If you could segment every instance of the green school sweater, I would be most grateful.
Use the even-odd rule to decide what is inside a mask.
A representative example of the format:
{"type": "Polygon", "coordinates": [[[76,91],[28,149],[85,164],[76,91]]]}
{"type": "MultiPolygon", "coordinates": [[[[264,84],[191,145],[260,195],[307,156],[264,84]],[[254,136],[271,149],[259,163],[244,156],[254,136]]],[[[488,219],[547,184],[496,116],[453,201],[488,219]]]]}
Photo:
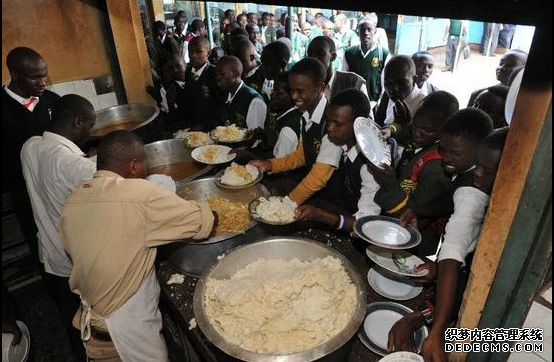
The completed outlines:
{"type": "Polygon", "coordinates": [[[345,54],[345,61],[346,59],[350,71],[360,75],[366,81],[366,85],[370,101],[378,101],[382,90],[381,77],[381,73],[383,70],[385,60],[389,54],[388,50],[378,46],[364,58],[360,46],[356,45],[346,49],[345,54]]]}

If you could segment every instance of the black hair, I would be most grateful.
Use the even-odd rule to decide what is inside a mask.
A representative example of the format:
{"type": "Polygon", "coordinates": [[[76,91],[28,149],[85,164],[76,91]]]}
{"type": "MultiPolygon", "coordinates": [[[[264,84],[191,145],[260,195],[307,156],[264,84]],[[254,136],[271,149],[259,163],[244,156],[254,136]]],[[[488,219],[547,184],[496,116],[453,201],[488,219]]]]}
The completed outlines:
{"type": "Polygon", "coordinates": [[[324,36],[316,36],[310,43],[308,47],[309,48],[316,45],[311,44],[315,44],[324,43],[328,47],[330,52],[332,53],[336,52],[336,45],[334,41],[330,37],[324,36]]]}
{"type": "Polygon", "coordinates": [[[132,151],[135,151],[136,147],[143,147],[143,142],[141,138],[133,132],[125,130],[117,130],[108,134],[99,142],[97,154],[97,159],[98,169],[103,169],[108,165],[112,165],[115,163],[119,163],[130,162],[137,155],[132,151]]]}
{"type": "Polygon", "coordinates": [[[489,115],[479,109],[467,108],[456,112],[449,117],[443,127],[442,133],[454,136],[471,139],[478,143],[491,133],[493,129],[493,122],[489,115]]]}
{"type": "Polygon", "coordinates": [[[248,34],[246,30],[239,26],[239,27],[231,31],[230,35],[231,37],[235,37],[243,35],[247,37],[248,37],[248,34]]]}
{"type": "Polygon", "coordinates": [[[243,40],[241,38],[241,40],[234,42],[231,50],[231,54],[229,55],[233,55],[239,58],[244,52],[249,51],[250,51],[253,47],[255,52],[255,48],[251,41],[247,39],[243,40]]]}
{"type": "Polygon", "coordinates": [[[324,83],[326,79],[327,75],[327,70],[323,64],[318,59],[314,58],[304,58],[299,61],[294,65],[290,71],[290,74],[296,74],[308,76],[315,83],[324,83]]]}
{"type": "Polygon", "coordinates": [[[432,114],[432,119],[437,123],[443,126],[449,117],[459,110],[459,102],[455,96],[445,91],[436,91],[426,96],[421,102],[418,109],[416,110],[415,114],[429,113],[432,114]]]}
{"type": "Polygon", "coordinates": [[[210,46],[208,38],[202,36],[198,36],[193,38],[192,38],[189,43],[189,47],[196,44],[197,43],[199,43],[204,47],[209,50],[210,48],[210,46]]]}
{"type": "Polygon", "coordinates": [[[249,23],[246,25],[246,29],[247,33],[249,33],[255,29],[253,28],[258,28],[258,32],[259,30],[259,26],[257,24],[253,23],[249,23]]]}
{"type": "Polygon", "coordinates": [[[226,66],[231,66],[236,70],[238,71],[238,76],[240,76],[241,75],[243,71],[243,67],[241,61],[235,56],[229,55],[227,55],[219,59],[217,67],[226,66]]]}
{"type": "Polygon", "coordinates": [[[202,28],[205,28],[205,26],[204,22],[200,19],[194,19],[191,24],[191,32],[195,32],[202,28]]]}
{"type": "Polygon", "coordinates": [[[184,17],[185,19],[187,18],[186,15],[185,11],[181,10],[177,11],[177,12],[174,17],[174,21],[176,21],[181,18],[184,17]]]}
{"type": "Polygon", "coordinates": [[[289,81],[288,76],[289,78],[289,73],[287,72],[282,72],[275,77],[274,82],[274,87],[276,87],[278,83],[281,84],[286,84],[288,90],[290,88],[289,85],[289,81]]]}
{"type": "Polygon", "coordinates": [[[290,59],[291,53],[290,55],[290,50],[287,46],[287,45],[279,41],[275,41],[266,45],[263,49],[262,53],[266,52],[272,55],[272,58],[277,60],[278,61],[283,60],[288,63],[290,59]]]}
{"type": "Polygon", "coordinates": [[[353,120],[359,117],[368,117],[371,111],[371,107],[370,102],[368,96],[358,89],[353,88],[349,88],[341,91],[337,93],[331,98],[330,103],[331,105],[344,106],[350,106],[352,110],[353,120]]]}
{"type": "Polygon", "coordinates": [[[237,23],[239,20],[239,18],[245,17],[247,20],[247,15],[242,13],[240,15],[239,13],[236,17],[237,23]]]}
{"type": "Polygon", "coordinates": [[[52,121],[53,125],[67,125],[72,122],[76,117],[89,118],[94,116],[94,106],[85,98],[76,94],[68,94],[63,96],[55,102],[52,111],[52,121]]]}
{"type": "Polygon", "coordinates": [[[263,12],[261,15],[261,17],[262,19],[267,16],[268,18],[270,15],[270,13],[268,12],[263,12]]]}
{"type": "Polygon", "coordinates": [[[420,58],[425,56],[429,56],[429,57],[433,58],[432,54],[430,52],[426,51],[420,51],[413,53],[411,59],[415,62],[420,58]]]}
{"type": "Polygon", "coordinates": [[[482,145],[483,145],[492,150],[503,151],[509,130],[509,127],[503,127],[493,131],[483,140],[482,145]]]}
{"type": "Polygon", "coordinates": [[[27,47],[16,47],[9,52],[6,59],[6,65],[10,71],[18,71],[22,70],[24,63],[29,63],[33,62],[44,61],[44,60],[39,53],[32,49],[27,47]]]}
{"type": "Polygon", "coordinates": [[[158,30],[165,31],[166,29],[166,25],[163,21],[159,21],[154,22],[153,26],[154,30],[158,30]]]}
{"type": "Polygon", "coordinates": [[[396,55],[391,58],[385,66],[385,75],[393,69],[400,69],[410,72],[406,74],[413,76],[416,75],[415,63],[410,56],[404,55],[396,55]]]}
{"type": "Polygon", "coordinates": [[[504,85],[499,84],[497,85],[491,86],[485,89],[487,91],[499,97],[505,101],[507,97],[509,91],[509,87],[504,85]]]}

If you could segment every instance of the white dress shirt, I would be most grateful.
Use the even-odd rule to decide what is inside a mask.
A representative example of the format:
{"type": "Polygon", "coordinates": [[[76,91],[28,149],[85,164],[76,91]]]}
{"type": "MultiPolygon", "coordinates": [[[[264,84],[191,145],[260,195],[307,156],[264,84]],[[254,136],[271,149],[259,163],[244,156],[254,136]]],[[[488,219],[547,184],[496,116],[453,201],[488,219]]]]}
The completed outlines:
{"type": "Polygon", "coordinates": [[[454,203],[454,212],[450,217],[446,226],[444,238],[438,256],[438,261],[449,259],[453,259],[465,265],[465,260],[468,254],[475,250],[476,244],[481,230],[490,196],[473,187],[460,187],[455,192],[453,197],[454,203]]]}
{"type": "Polygon", "coordinates": [[[85,180],[91,180],[96,169],[96,163],[86,158],[80,148],[68,139],[60,135],[46,131],[42,136],[35,136],[26,141],[21,150],[22,169],[32,206],[34,218],[38,227],[39,257],[44,266],[46,272],[63,277],[69,277],[73,266],[60,241],[58,226],[61,210],[67,199],[78,185],[85,180]]]}
{"type": "MultiPolygon", "coordinates": [[[[374,201],[375,194],[379,190],[379,186],[371,174],[368,170],[367,166],[363,165],[360,170],[360,174],[362,182],[360,198],[358,202],[358,210],[354,215],[356,219],[366,216],[380,215],[381,211],[381,207],[374,201]]],[[[359,155],[361,157],[365,157],[361,153],[358,144],[348,150],[345,145],[340,148],[343,150],[343,158],[348,158],[353,164],[359,155]]]]}
{"type": "MultiPolygon", "coordinates": [[[[412,91],[404,101],[408,107],[410,113],[412,117],[415,112],[419,107],[421,100],[426,97],[424,93],[415,83],[412,91]]],[[[388,105],[387,103],[386,117],[384,122],[385,126],[394,122],[394,109],[395,105],[393,101],[389,98],[388,105]]]]}
{"type": "Polygon", "coordinates": [[[9,96],[11,97],[26,108],[32,113],[34,109],[39,102],[41,98],[34,96],[29,97],[31,98],[24,98],[15,93],[11,90],[8,88],[9,83],[4,86],[4,88],[9,96]]]}
{"type": "MultiPolygon", "coordinates": [[[[283,157],[291,153],[297,149],[298,145],[298,137],[291,127],[285,126],[281,130],[273,150],[273,154],[275,158],[283,157]]],[[[277,122],[283,117],[289,113],[297,109],[297,107],[295,106],[285,112],[277,118],[277,122]]]]}
{"type": "MultiPolygon", "coordinates": [[[[247,129],[252,130],[258,128],[264,128],[264,126],[267,110],[267,106],[261,97],[255,97],[251,102],[249,106],[246,118],[247,129]]],[[[234,95],[229,92],[227,102],[229,105],[244,84],[242,80],[234,95]]]]}

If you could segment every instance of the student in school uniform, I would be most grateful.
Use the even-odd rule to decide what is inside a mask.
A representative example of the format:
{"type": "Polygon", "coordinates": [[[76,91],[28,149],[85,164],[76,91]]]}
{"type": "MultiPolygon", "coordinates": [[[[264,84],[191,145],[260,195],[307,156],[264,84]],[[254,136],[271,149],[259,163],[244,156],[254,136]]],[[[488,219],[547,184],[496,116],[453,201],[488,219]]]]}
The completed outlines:
{"type": "Polygon", "coordinates": [[[362,20],[358,25],[358,32],[360,41],[360,45],[356,45],[346,48],[342,65],[342,71],[351,71],[361,76],[366,82],[367,92],[373,108],[381,96],[383,87],[381,79],[381,74],[390,56],[389,51],[378,45],[375,39],[376,23],[371,20],[362,20]]]}
{"type": "Polygon", "coordinates": [[[264,78],[260,93],[267,101],[271,99],[274,79],[275,79],[282,74],[285,73],[287,65],[290,59],[290,50],[288,46],[282,42],[277,41],[267,44],[264,48],[261,55],[261,64],[259,70],[259,76],[264,78]]]}
{"type": "Polygon", "coordinates": [[[218,88],[222,91],[227,93],[226,103],[223,107],[227,115],[226,121],[230,124],[234,124],[238,127],[253,130],[257,128],[263,128],[267,110],[267,106],[258,92],[245,84],[241,79],[242,69],[242,65],[239,59],[234,56],[226,56],[221,58],[216,68],[216,80],[218,88]]]}
{"type": "Polygon", "coordinates": [[[203,37],[194,37],[189,44],[190,62],[185,74],[185,96],[179,100],[188,112],[185,116],[189,125],[195,129],[209,131],[217,126],[222,125],[225,120],[225,115],[220,106],[225,96],[217,87],[215,76],[215,66],[208,61],[210,51],[208,38],[203,37]]]}
{"type": "Polygon", "coordinates": [[[45,88],[48,74],[47,63],[35,50],[25,47],[18,47],[10,50],[6,58],[6,65],[10,75],[9,83],[2,88],[2,155],[3,189],[5,185],[10,196],[15,215],[35,262],[39,264],[37,229],[34,219],[30,201],[23,176],[20,158],[20,152],[23,145],[30,137],[40,135],[51,125],[51,113],[54,106],[60,97],[55,93],[45,88]]]}
{"type": "Polygon", "coordinates": [[[472,107],[483,111],[489,115],[493,121],[493,125],[495,129],[502,128],[508,125],[505,116],[505,105],[509,90],[509,86],[500,85],[497,85],[486,88],[476,97],[472,107]]]}
{"type": "MultiPolygon", "coordinates": [[[[458,110],[459,105],[457,99],[449,93],[441,91],[431,94],[424,99],[420,107],[416,112],[411,123],[402,125],[391,125],[390,130],[394,137],[404,133],[408,134],[408,142],[399,163],[396,168],[383,164],[380,168],[368,163],[369,170],[381,187],[375,196],[375,200],[385,214],[398,218],[407,209],[416,207],[421,204],[426,204],[438,197],[447,196],[452,186],[452,180],[443,170],[441,157],[438,150],[438,143],[442,129],[448,118],[458,110]]],[[[418,226],[425,244],[430,244],[429,250],[434,251],[441,231],[440,217],[429,217],[420,219],[418,226]]]]}
{"type": "Polygon", "coordinates": [[[430,78],[433,72],[434,68],[434,59],[432,55],[427,51],[418,51],[412,55],[412,59],[414,62],[416,69],[416,74],[417,78],[416,83],[418,87],[423,93],[425,96],[429,94],[438,90],[436,86],[429,82],[429,78],[430,78]]]}
{"type": "Polygon", "coordinates": [[[356,218],[371,215],[380,215],[381,207],[375,202],[374,198],[379,186],[375,181],[365,165],[367,160],[362,154],[356,143],[353,126],[356,117],[367,117],[370,113],[370,105],[369,100],[363,91],[350,88],[337,93],[330,101],[327,113],[327,133],[331,142],[340,146],[343,151],[342,157],[339,167],[332,176],[333,182],[325,188],[331,187],[335,196],[335,200],[339,205],[340,213],[322,209],[305,203],[299,207],[299,220],[315,220],[343,231],[351,232],[356,218]]]}
{"type": "Polygon", "coordinates": [[[187,67],[185,62],[179,54],[169,54],[164,60],[162,67],[162,74],[163,84],[160,90],[161,103],[160,106],[161,111],[167,114],[169,123],[176,124],[180,122],[184,122],[186,115],[186,104],[183,104],[183,99],[187,97],[184,93],[185,90],[186,74],[187,67]]]}
{"type": "Polygon", "coordinates": [[[292,99],[302,115],[301,138],[295,151],[283,157],[266,160],[258,160],[250,161],[251,164],[259,168],[261,172],[277,173],[289,171],[298,170],[298,178],[303,180],[290,192],[289,197],[297,203],[302,204],[313,195],[324,187],[330,179],[335,169],[339,166],[342,149],[330,141],[326,134],[326,114],[327,100],[323,93],[326,70],[323,64],[315,58],[305,58],[294,65],[290,72],[289,79],[290,93],[292,99]]]}
{"type": "MultiPolygon", "coordinates": [[[[492,121],[488,115],[481,110],[468,108],[460,110],[451,115],[444,125],[441,132],[438,150],[444,171],[452,182],[452,187],[446,195],[440,195],[427,202],[409,205],[399,218],[406,224],[415,219],[429,218],[433,219],[447,217],[454,212],[454,201],[453,194],[460,187],[471,185],[473,181],[473,172],[476,166],[480,142],[493,131],[492,121]]],[[[436,243],[426,242],[419,245],[415,252],[422,256],[434,255],[436,251],[436,243]]],[[[443,230],[438,229],[438,234],[442,234],[443,230]]]]}
{"type": "Polygon", "coordinates": [[[472,260],[486,212],[508,132],[508,127],[494,130],[480,145],[476,167],[473,172],[473,183],[459,188],[454,193],[454,210],[447,223],[443,242],[437,258],[437,264],[427,263],[417,268],[425,268],[431,271],[421,282],[436,281],[436,297],[434,302],[427,301],[416,311],[404,317],[395,324],[389,334],[389,350],[415,350],[412,336],[413,332],[425,324],[431,325],[431,330],[423,345],[422,353],[425,358],[440,361],[447,361],[444,349],[444,332],[452,320],[456,318],[467,282],[472,260]]]}
{"type": "Polygon", "coordinates": [[[206,37],[207,31],[204,23],[199,19],[194,19],[191,25],[191,32],[185,37],[183,45],[183,58],[187,64],[190,62],[189,49],[188,45],[194,38],[199,37],[206,37]]]}
{"type": "Polygon", "coordinates": [[[393,123],[409,123],[411,117],[417,109],[421,101],[426,96],[416,84],[417,79],[415,65],[411,58],[403,55],[392,57],[385,67],[384,74],[384,84],[385,92],[381,98],[375,116],[375,121],[381,126],[393,123]]]}
{"type": "Polygon", "coordinates": [[[260,71],[260,63],[256,59],[256,50],[253,44],[248,40],[242,40],[234,45],[232,55],[238,58],[242,64],[242,79],[246,85],[252,88],[259,93],[261,93],[264,79],[260,71]]]}
{"type": "Polygon", "coordinates": [[[270,23],[270,14],[267,12],[263,12],[261,18],[261,24],[260,28],[261,32],[261,39],[262,43],[264,46],[273,42],[276,40],[276,32],[275,27],[273,27],[270,23]]]}
{"type": "Polygon", "coordinates": [[[335,45],[335,43],[331,38],[323,36],[318,36],[312,40],[308,48],[308,56],[313,57],[321,61],[327,69],[327,75],[325,85],[324,93],[327,98],[330,99],[336,94],[343,90],[350,88],[360,89],[367,97],[367,89],[365,79],[354,73],[334,70],[332,65],[337,56],[335,45]]]}
{"type": "Polygon", "coordinates": [[[290,96],[289,76],[286,72],[278,75],[274,80],[271,100],[269,102],[267,115],[264,128],[257,136],[261,141],[256,148],[252,150],[258,157],[267,159],[275,157],[282,157],[294,151],[301,136],[301,113],[294,104],[290,96]]]}

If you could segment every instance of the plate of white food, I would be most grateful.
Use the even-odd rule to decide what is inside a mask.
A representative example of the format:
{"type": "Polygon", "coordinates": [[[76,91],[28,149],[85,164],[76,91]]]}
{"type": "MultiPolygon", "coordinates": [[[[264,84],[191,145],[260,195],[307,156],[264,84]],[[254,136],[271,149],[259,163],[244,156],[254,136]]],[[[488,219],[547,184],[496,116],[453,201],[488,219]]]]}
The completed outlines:
{"type": "Polygon", "coordinates": [[[252,201],[249,206],[250,213],[253,219],[266,224],[275,225],[284,225],[292,223],[296,221],[298,205],[287,196],[283,197],[275,196],[266,197],[262,196],[252,201]]]}
{"type": "Polygon", "coordinates": [[[246,165],[241,165],[234,162],[232,164],[223,170],[219,171],[215,176],[215,182],[219,187],[231,189],[237,189],[249,187],[261,181],[263,174],[254,166],[248,164],[246,165]]]}

